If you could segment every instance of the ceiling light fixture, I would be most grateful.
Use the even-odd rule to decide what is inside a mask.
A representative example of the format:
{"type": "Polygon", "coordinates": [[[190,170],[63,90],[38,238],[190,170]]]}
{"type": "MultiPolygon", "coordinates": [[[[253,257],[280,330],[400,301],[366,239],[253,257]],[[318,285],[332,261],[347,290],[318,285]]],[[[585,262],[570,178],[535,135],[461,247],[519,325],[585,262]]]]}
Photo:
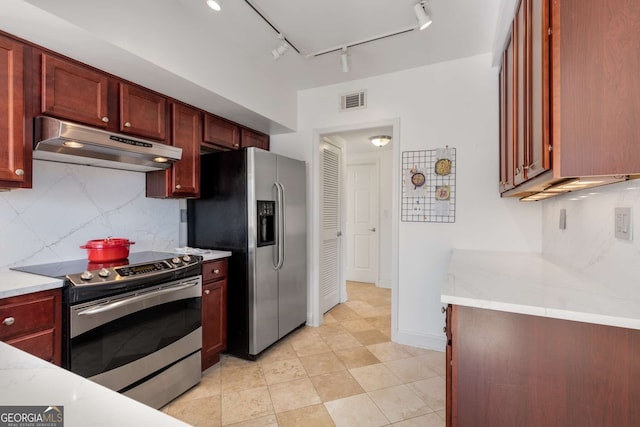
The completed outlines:
{"type": "Polygon", "coordinates": [[[220,11],[222,8],[222,0],[206,0],[205,2],[209,8],[210,7],[212,10],[216,11],[220,11]]]}
{"type": "Polygon", "coordinates": [[[418,27],[420,31],[428,27],[432,22],[431,14],[430,9],[426,1],[427,0],[423,0],[418,3],[414,6],[414,10],[416,17],[418,21],[418,27]]]}
{"type": "Polygon", "coordinates": [[[387,135],[376,135],[378,136],[373,136],[369,138],[370,142],[374,145],[378,147],[382,147],[386,145],[391,141],[392,137],[387,135]]]}
{"type": "Polygon", "coordinates": [[[340,55],[342,70],[344,73],[349,72],[349,68],[348,49],[347,47],[343,47],[342,50],[341,57],[340,55]]]}
{"type": "Polygon", "coordinates": [[[272,50],[272,55],[275,61],[276,60],[277,60],[288,50],[289,46],[286,41],[283,35],[282,34],[278,34],[278,40],[279,40],[281,44],[276,48],[272,50]]]}

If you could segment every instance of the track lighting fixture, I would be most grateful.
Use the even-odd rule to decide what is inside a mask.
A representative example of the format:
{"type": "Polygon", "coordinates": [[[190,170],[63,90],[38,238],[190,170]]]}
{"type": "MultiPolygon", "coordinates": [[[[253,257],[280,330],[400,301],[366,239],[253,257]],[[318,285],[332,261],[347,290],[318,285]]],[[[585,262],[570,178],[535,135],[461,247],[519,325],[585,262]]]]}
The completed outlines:
{"type": "Polygon", "coordinates": [[[220,11],[222,8],[222,0],[206,0],[205,2],[209,8],[210,7],[212,10],[216,11],[220,11]]]}
{"type": "Polygon", "coordinates": [[[414,6],[414,10],[416,17],[418,21],[418,27],[420,31],[428,27],[432,22],[430,10],[426,0],[422,0],[414,6]]]}
{"type": "Polygon", "coordinates": [[[277,60],[288,50],[289,46],[285,40],[284,36],[282,34],[278,34],[278,39],[280,42],[280,46],[272,50],[272,55],[275,61],[276,60],[277,60]]]}
{"type": "Polygon", "coordinates": [[[382,147],[389,143],[391,141],[392,137],[387,135],[376,135],[378,136],[373,136],[369,138],[370,142],[374,145],[378,147],[382,147]]]}
{"type": "Polygon", "coordinates": [[[348,51],[348,47],[342,47],[342,52],[340,56],[341,57],[341,61],[342,71],[346,73],[347,72],[349,72],[349,66],[348,51]]]}

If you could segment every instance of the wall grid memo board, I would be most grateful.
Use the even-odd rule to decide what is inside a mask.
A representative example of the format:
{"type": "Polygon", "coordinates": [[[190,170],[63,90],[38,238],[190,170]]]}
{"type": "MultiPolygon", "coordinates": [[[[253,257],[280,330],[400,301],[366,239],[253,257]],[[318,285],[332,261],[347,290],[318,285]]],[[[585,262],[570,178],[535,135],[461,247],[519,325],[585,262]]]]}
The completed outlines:
{"type": "Polygon", "coordinates": [[[456,175],[456,148],[445,147],[430,150],[412,151],[402,151],[402,188],[401,221],[406,222],[422,222],[455,223],[456,175]]]}

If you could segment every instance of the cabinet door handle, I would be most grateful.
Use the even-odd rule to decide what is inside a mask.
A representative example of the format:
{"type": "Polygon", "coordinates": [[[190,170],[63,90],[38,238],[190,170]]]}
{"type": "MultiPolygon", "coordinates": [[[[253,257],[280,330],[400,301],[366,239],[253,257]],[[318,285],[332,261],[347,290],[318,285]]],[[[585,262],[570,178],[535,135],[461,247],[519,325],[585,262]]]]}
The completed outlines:
{"type": "Polygon", "coordinates": [[[447,327],[445,325],[443,328],[443,333],[447,334],[446,333],[447,331],[447,327]]]}
{"type": "Polygon", "coordinates": [[[16,175],[19,176],[23,176],[24,174],[24,170],[22,169],[16,169],[15,172],[16,175]]]}
{"type": "Polygon", "coordinates": [[[220,272],[220,270],[218,269],[216,269],[214,270],[213,271],[214,274],[219,274],[220,272]]]}
{"type": "Polygon", "coordinates": [[[106,117],[102,117],[102,122],[107,123],[109,122],[109,118],[105,116],[106,117]]]}
{"type": "Polygon", "coordinates": [[[132,126],[130,122],[125,122],[124,125],[125,127],[130,128],[132,126]]]}
{"type": "Polygon", "coordinates": [[[239,144],[236,143],[232,145],[235,147],[239,147],[239,144]]]}
{"type": "Polygon", "coordinates": [[[15,322],[15,318],[13,317],[7,317],[2,321],[2,325],[3,324],[7,326],[10,326],[14,324],[15,322]]]}
{"type": "Polygon", "coordinates": [[[205,294],[208,295],[210,294],[210,290],[206,289],[208,290],[205,290],[205,294]]]}
{"type": "Polygon", "coordinates": [[[443,305],[441,308],[441,313],[444,313],[442,314],[446,313],[446,309],[443,305]]]}

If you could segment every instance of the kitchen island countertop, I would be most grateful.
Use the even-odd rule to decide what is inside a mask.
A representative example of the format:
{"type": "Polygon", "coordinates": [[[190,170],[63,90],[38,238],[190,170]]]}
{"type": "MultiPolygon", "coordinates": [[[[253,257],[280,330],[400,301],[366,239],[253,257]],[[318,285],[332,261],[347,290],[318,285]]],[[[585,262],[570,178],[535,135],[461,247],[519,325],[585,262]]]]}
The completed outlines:
{"type": "Polygon", "coordinates": [[[448,272],[441,290],[441,302],[449,304],[591,323],[635,329],[640,329],[640,288],[633,286],[624,286],[613,279],[605,284],[583,273],[566,268],[547,259],[540,253],[520,253],[465,250],[453,250],[448,272]]]}
{"type": "Polygon", "coordinates": [[[4,343],[0,341],[0,400],[3,406],[63,406],[64,426],[102,426],[106,427],[117,426],[186,426],[188,425],[170,416],[54,365],[4,343]]]}

